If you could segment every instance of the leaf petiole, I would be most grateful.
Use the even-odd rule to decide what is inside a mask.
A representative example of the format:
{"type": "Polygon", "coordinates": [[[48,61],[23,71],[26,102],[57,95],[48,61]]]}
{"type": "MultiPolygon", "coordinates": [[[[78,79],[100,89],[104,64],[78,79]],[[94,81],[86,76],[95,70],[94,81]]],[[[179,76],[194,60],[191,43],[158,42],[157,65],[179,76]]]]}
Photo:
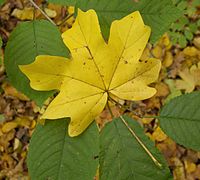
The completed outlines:
{"type": "Polygon", "coordinates": [[[29,0],[29,1],[34,7],[35,8],[39,10],[45,17],[45,18],[51,22],[52,24],[56,26],[55,22],[40,8],[33,0],[29,0]]]}
{"type": "Polygon", "coordinates": [[[142,147],[145,151],[150,157],[155,164],[160,168],[162,168],[162,164],[157,160],[147,148],[144,144],[135,133],[131,128],[129,125],[122,116],[119,116],[119,117],[131,133],[135,138],[137,141],[142,147]]]}
{"type": "Polygon", "coordinates": [[[108,101],[107,102],[107,106],[109,111],[112,118],[114,118],[114,115],[111,109],[108,101]]]}

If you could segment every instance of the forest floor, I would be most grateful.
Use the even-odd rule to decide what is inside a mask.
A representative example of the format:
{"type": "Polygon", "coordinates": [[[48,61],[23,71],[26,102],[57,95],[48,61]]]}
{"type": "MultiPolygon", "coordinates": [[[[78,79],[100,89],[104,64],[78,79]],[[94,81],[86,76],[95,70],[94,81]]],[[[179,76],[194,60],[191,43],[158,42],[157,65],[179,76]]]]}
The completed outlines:
{"type": "MultiPolygon", "coordinates": [[[[185,93],[200,89],[200,30],[197,28],[190,39],[180,45],[172,41],[173,37],[167,33],[154,45],[148,44],[141,58],[145,59],[150,56],[156,57],[162,61],[162,69],[158,80],[154,85],[157,90],[156,95],[149,99],[144,101],[133,102],[125,101],[122,102],[128,109],[120,109],[117,107],[112,107],[112,111],[117,115],[124,113],[128,114],[139,122],[144,128],[145,132],[155,143],[159,150],[162,152],[166,159],[175,179],[180,180],[191,180],[200,179],[200,152],[196,152],[178,145],[171,139],[164,134],[160,128],[157,119],[151,118],[140,118],[144,116],[153,116],[157,115],[162,106],[172,98],[185,93]]],[[[0,69],[0,179],[29,179],[26,160],[29,142],[31,135],[37,123],[38,115],[42,111],[34,102],[29,100],[26,96],[17,91],[8,81],[3,63],[4,55],[4,50],[10,34],[19,23],[33,19],[35,14],[35,18],[39,19],[44,18],[41,13],[33,8],[29,1],[23,0],[7,0],[0,8],[0,34],[3,40],[3,46],[0,53],[0,58],[1,62],[0,69]]],[[[58,26],[62,33],[70,27],[74,21],[72,7],[66,7],[45,3],[41,0],[37,0],[36,2],[48,15],[58,26]],[[68,14],[68,18],[66,20],[66,14],[68,14]]],[[[102,114],[96,119],[101,126],[105,120],[111,119],[109,112],[105,109],[102,114]]],[[[200,19],[200,7],[197,7],[195,14],[186,16],[191,22],[200,19]]]]}

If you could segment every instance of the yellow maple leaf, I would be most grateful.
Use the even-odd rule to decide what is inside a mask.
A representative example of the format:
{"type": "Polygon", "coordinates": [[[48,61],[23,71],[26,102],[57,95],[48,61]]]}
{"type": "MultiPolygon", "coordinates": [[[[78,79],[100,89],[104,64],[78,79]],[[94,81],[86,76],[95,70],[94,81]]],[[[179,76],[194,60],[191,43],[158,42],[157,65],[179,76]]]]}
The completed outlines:
{"type": "Polygon", "coordinates": [[[149,98],[156,93],[156,89],[146,86],[155,81],[158,77],[161,65],[159,60],[151,58],[145,61],[139,60],[142,53],[146,45],[150,35],[150,28],[144,24],[139,12],[134,12],[120,20],[114,21],[111,26],[109,42],[105,42],[102,36],[97,16],[94,10],[90,10],[86,12],[78,11],[78,15],[72,28],[62,34],[63,41],[69,49],[71,53],[71,59],[62,57],[42,55],[36,57],[36,61],[29,65],[22,65],[20,68],[30,80],[30,84],[33,89],[43,91],[58,89],[60,92],[54,100],[50,104],[41,118],[50,119],[54,119],[66,117],[72,117],[68,129],[70,136],[76,136],[83,132],[89,125],[103,110],[108,100],[108,96],[116,96],[121,99],[132,100],[141,100],[149,98]]]}
{"type": "Polygon", "coordinates": [[[189,68],[182,69],[184,70],[179,71],[178,75],[182,78],[175,81],[175,82],[177,89],[184,90],[188,93],[193,91],[194,90],[196,86],[200,86],[200,63],[196,64],[198,65],[192,65],[192,66],[189,70],[189,68]]]}

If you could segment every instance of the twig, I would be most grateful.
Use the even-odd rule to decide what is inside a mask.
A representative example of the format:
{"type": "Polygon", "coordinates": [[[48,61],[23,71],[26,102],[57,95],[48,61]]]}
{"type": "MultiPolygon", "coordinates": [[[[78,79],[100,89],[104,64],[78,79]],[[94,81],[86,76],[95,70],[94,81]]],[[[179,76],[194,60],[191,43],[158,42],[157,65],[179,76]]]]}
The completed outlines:
{"type": "Polygon", "coordinates": [[[52,24],[56,26],[55,22],[50,18],[49,17],[36,3],[32,0],[29,0],[30,3],[44,15],[46,19],[48,19],[52,24]]]}
{"type": "Polygon", "coordinates": [[[70,15],[65,17],[61,23],[57,24],[57,26],[61,26],[62,25],[69,19],[74,16],[74,13],[70,15]]]}
{"type": "Polygon", "coordinates": [[[112,118],[114,118],[113,112],[112,111],[109,105],[109,102],[107,100],[107,106],[109,111],[112,118]]]}
{"type": "Polygon", "coordinates": [[[115,100],[113,98],[109,97],[109,100],[117,105],[121,108],[125,110],[128,110],[129,111],[134,115],[140,118],[144,118],[138,114],[134,112],[128,107],[124,105],[121,104],[115,100]]]}
{"type": "Polygon", "coordinates": [[[157,161],[159,160],[156,160],[156,159],[152,154],[143,143],[138,137],[128,124],[121,115],[120,118],[125,125],[131,133],[135,138],[137,141],[142,147],[150,157],[155,164],[159,167],[162,168],[162,164],[157,161]]]}

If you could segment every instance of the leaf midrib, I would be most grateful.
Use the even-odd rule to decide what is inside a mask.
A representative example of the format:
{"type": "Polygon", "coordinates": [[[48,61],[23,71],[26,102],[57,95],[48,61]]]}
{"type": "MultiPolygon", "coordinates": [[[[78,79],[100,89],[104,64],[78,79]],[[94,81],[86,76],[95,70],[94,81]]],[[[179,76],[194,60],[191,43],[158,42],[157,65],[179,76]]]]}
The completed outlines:
{"type": "Polygon", "coordinates": [[[200,124],[200,119],[192,119],[180,117],[166,116],[159,116],[156,118],[160,119],[161,118],[171,119],[169,120],[174,119],[186,121],[197,122],[199,121],[200,124]]]}

